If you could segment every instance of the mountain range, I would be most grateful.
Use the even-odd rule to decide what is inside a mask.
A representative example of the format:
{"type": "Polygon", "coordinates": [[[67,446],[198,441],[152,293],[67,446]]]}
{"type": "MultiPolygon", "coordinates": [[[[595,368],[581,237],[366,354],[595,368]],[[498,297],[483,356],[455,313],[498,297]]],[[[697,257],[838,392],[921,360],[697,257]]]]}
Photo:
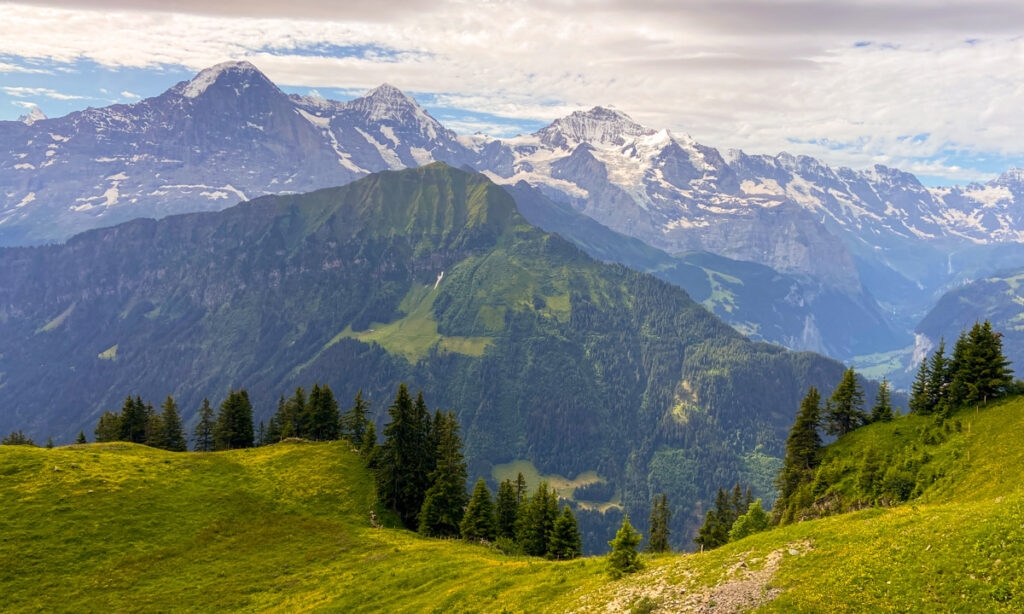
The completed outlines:
{"type": "MultiPolygon", "coordinates": [[[[568,236],[586,250],[609,230],[658,250],[653,272],[673,267],[680,254],[702,252],[729,259],[700,282],[704,287],[718,279],[748,280],[722,269],[742,269],[732,262],[757,263],[787,281],[781,297],[757,293],[756,301],[715,311],[746,334],[799,349],[817,350],[845,360],[911,346],[911,331],[944,290],[1016,263],[1023,256],[1020,201],[1024,198],[1024,171],[1012,169],[991,183],[928,189],[909,173],[881,166],[865,171],[830,167],[808,156],[746,154],[702,145],[688,136],[642,126],[620,111],[599,107],[571,114],[530,135],[504,139],[478,135],[459,136],[445,127],[400,90],[385,84],[347,103],[284,93],[249,62],[231,62],[212,67],[154,98],[47,119],[36,113],[20,122],[0,123],[0,188],[0,245],[32,245],[65,240],[80,231],[137,218],[219,209],[265,194],[302,192],[342,184],[374,172],[413,167],[438,161],[483,172],[500,185],[533,187],[535,219],[547,216],[547,230],[568,236]],[[539,210],[535,202],[573,210],[598,223],[591,234],[563,225],[565,215],[539,210]],[[737,315],[767,308],[781,324],[737,315]],[[844,329],[830,325],[839,312],[849,324],[844,329]]],[[[636,265],[614,250],[598,257],[636,265]]],[[[682,286],[699,295],[697,285],[682,286]]]]}
{"type": "Polygon", "coordinates": [[[671,284],[617,264],[599,263],[565,240],[528,225],[508,193],[482,175],[435,163],[414,169],[378,173],[340,187],[299,195],[265,196],[224,210],[139,220],[79,234],[64,244],[0,249],[0,385],[6,400],[0,414],[0,429],[52,434],[60,442],[93,428],[102,412],[118,407],[127,393],[157,401],[172,393],[190,425],[204,396],[215,403],[232,388],[245,387],[256,405],[256,419],[270,419],[278,395],[317,382],[329,384],[344,404],[361,389],[372,400],[378,425],[399,381],[425,390],[432,405],[458,411],[472,475],[490,476],[499,464],[529,462],[543,475],[577,476],[591,471],[608,483],[609,496],[585,522],[604,522],[604,508],[628,509],[645,518],[651,493],[665,491],[674,503],[677,535],[691,535],[717,486],[739,480],[767,499],[794,409],[809,385],[830,391],[844,370],[837,361],[746,339],[671,284]]]}

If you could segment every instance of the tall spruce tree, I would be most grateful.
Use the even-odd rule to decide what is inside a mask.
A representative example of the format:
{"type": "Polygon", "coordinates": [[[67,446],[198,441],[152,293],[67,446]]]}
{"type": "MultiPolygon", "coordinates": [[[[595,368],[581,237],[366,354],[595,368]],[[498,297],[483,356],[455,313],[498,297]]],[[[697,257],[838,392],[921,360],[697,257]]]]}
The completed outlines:
{"type": "Polygon", "coordinates": [[[214,437],[215,419],[214,412],[210,404],[208,399],[204,398],[199,411],[199,420],[193,431],[193,449],[198,452],[209,452],[214,450],[214,437]]]}
{"type": "Polygon", "coordinates": [[[276,412],[270,419],[268,423],[266,438],[268,443],[272,444],[280,442],[283,437],[282,421],[285,415],[285,400],[284,395],[280,395],[278,401],[276,412]]]}
{"type": "Polygon", "coordinates": [[[891,402],[891,395],[887,379],[883,377],[883,379],[879,386],[874,405],[872,408],[869,418],[869,422],[890,422],[893,418],[893,410],[891,402]]]}
{"type": "Polygon", "coordinates": [[[87,442],[85,434],[84,436],[84,431],[80,431],[75,442],[77,444],[86,444],[87,442]]]}
{"type": "Polygon", "coordinates": [[[364,400],[361,388],[357,393],[352,406],[344,415],[341,419],[341,436],[356,445],[360,445],[362,443],[367,426],[370,403],[364,400]]]}
{"type": "Polygon", "coordinates": [[[415,410],[413,401],[405,384],[400,384],[395,399],[388,409],[390,421],[383,429],[384,440],[375,456],[377,490],[378,496],[383,504],[396,512],[408,528],[418,528],[418,517],[423,504],[425,492],[429,483],[426,458],[427,434],[422,418],[415,410]]]}
{"type": "Polygon", "coordinates": [[[163,449],[166,447],[164,440],[164,436],[163,415],[157,412],[150,401],[145,402],[146,424],[146,431],[145,444],[151,447],[163,449]]]}
{"type": "Polygon", "coordinates": [[[930,378],[929,361],[926,355],[922,360],[914,380],[911,386],[911,394],[908,404],[910,412],[921,414],[927,414],[929,410],[928,385],[930,378]]]}
{"type": "Polygon", "coordinates": [[[556,560],[569,560],[579,557],[582,553],[582,540],[576,519],[569,505],[564,505],[561,513],[555,521],[550,539],[548,556],[556,560]]]}
{"type": "Polygon", "coordinates": [[[863,425],[867,417],[863,409],[864,393],[857,381],[854,369],[851,367],[845,371],[841,380],[832,395],[829,408],[825,418],[828,433],[840,437],[858,428],[863,425]]]}
{"type": "Polygon", "coordinates": [[[945,355],[945,346],[944,339],[941,339],[938,347],[929,360],[927,369],[928,375],[928,380],[925,390],[925,399],[921,404],[921,408],[917,413],[930,414],[940,409],[945,400],[950,382],[950,362],[945,355]]]}
{"type": "Polygon", "coordinates": [[[443,415],[438,426],[436,460],[435,468],[430,475],[430,488],[426,491],[418,520],[420,533],[435,537],[456,537],[460,535],[464,511],[468,501],[468,496],[466,492],[467,467],[462,451],[462,442],[458,432],[459,428],[454,412],[443,415]]]}
{"type": "Polygon", "coordinates": [[[315,402],[311,394],[309,412],[310,416],[309,437],[317,441],[329,441],[338,439],[340,418],[338,404],[329,385],[320,386],[315,402]]]}
{"type": "Polygon", "coordinates": [[[525,553],[532,556],[546,556],[549,550],[551,536],[558,513],[557,493],[550,489],[546,481],[541,481],[535,493],[524,502],[520,509],[517,531],[517,538],[525,553]]]}
{"type": "Polygon", "coordinates": [[[821,418],[820,395],[816,387],[811,387],[801,403],[795,422],[788,435],[783,464],[776,482],[780,495],[776,509],[784,510],[790,498],[802,484],[810,482],[819,463],[822,443],[818,430],[821,418]]]}
{"type": "Polygon", "coordinates": [[[227,398],[222,402],[214,430],[214,436],[215,450],[226,450],[252,447],[254,442],[252,407],[246,389],[241,389],[237,391],[231,390],[227,398]]]}
{"type": "Polygon", "coordinates": [[[670,533],[669,527],[671,515],[667,502],[667,495],[662,493],[660,497],[656,496],[652,507],[649,524],[649,533],[647,551],[653,553],[664,553],[670,551],[669,537],[670,533]]]}
{"type": "Polygon", "coordinates": [[[461,532],[462,538],[468,541],[493,541],[496,536],[496,526],[494,508],[489,491],[483,478],[479,478],[475,486],[467,508],[461,524],[461,532]]]}
{"type": "Polygon", "coordinates": [[[509,539],[515,539],[516,533],[516,521],[518,516],[519,504],[516,488],[511,480],[507,479],[499,483],[496,505],[496,530],[497,536],[509,539]]]}
{"type": "Polygon", "coordinates": [[[608,559],[608,572],[614,578],[618,578],[625,574],[633,573],[642,569],[642,563],[636,549],[643,537],[631,526],[628,513],[624,515],[622,524],[615,537],[612,541],[608,542],[612,549],[608,559]]]}
{"type": "Polygon", "coordinates": [[[177,404],[172,396],[168,395],[161,408],[162,441],[164,449],[171,451],[187,451],[187,445],[177,404]]]}
{"type": "Polygon", "coordinates": [[[377,433],[375,423],[370,419],[366,425],[366,429],[363,434],[363,439],[360,445],[359,451],[365,462],[368,467],[375,469],[377,465],[377,453],[378,449],[377,440],[377,433]]]}
{"type": "Polygon", "coordinates": [[[297,387],[294,393],[285,403],[281,409],[282,413],[277,417],[281,430],[281,439],[293,437],[304,437],[302,421],[306,413],[306,395],[305,390],[301,387],[297,387]]]}
{"type": "Polygon", "coordinates": [[[100,417],[94,430],[95,441],[99,443],[104,442],[111,442],[120,440],[122,431],[120,414],[108,411],[105,411],[100,417]]]}
{"type": "Polygon", "coordinates": [[[962,386],[963,393],[957,401],[961,404],[975,405],[982,404],[1005,395],[1012,383],[1012,371],[1009,367],[1010,363],[1003,354],[1002,349],[1001,334],[993,332],[990,321],[986,320],[983,324],[976,322],[967,335],[967,345],[962,362],[952,377],[953,383],[962,386]]]}
{"type": "Polygon", "coordinates": [[[145,405],[139,396],[134,398],[128,396],[123,405],[120,414],[120,424],[121,430],[119,440],[134,443],[145,443],[148,423],[148,416],[145,405]]]}

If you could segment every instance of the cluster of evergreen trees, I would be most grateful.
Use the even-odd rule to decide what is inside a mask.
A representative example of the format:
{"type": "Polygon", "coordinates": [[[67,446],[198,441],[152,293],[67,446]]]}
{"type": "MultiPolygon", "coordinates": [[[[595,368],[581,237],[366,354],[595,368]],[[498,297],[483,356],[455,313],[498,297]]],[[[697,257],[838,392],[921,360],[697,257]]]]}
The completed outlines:
{"type": "MultiPolygon", "coordinates": [[[[96,442],[126,441],[174,451],[184,451],[188,449],[177,404],[169,394],[157,413],[151,402],[143,402],[141,398],[128,396],[125,400],[120,412],[103,412],[94,430],[96,442]]],[[[79,443],[84,438],[84,434],[80,432],[79,443]]]]}
{"type": "Polygon", "coordinates": [[[705,522],[699,530],[698,535],[694,540],[702,550],[713,549],[730,542],[730,532],[736,522],[751,506],[754,502],[751,490],[747,487],[745,494],[739,483],[735,483],[731,493],[719,486],[716,496],[715,507],[706,511],[705,522]]]}
{"type": "Polygon", "coordinates": [[[458,423],[454,414],[436,411],[431,415],[421,392],[413,399],[405,385],[401,383],[393,403],[388,408],[389,422],[383,429],[383,440],[379,446],[363,447],[368,463],[373,470],[381,504],[395,512],[405,526],[428,536],[446,538],[460,537],[472,541],[494,541],[530,555],[562,559],[576,558],[582,551],[581,539],[575,518],[567,505],[559,514],[557,494],[542,482],[532,497],[527,496],[525,480],[521,474],[515,482],[508,480],[500,484],[495,501],[482,477],[477,480],[471,497],[466,490],[467,470],[458,423]]]}
{"type": "Polygon", "coordinates": [[[950,357],[945,356],[945,343],[942,339],[937,349],[928,360],[923,360],[911,388],[910,411],[921,414],[932,414],[939,413],[946,415],[963,405],[975,405],[1002,397],[1014,390],[1013,373],[1002,351],[1002,334],[992,330],[990,322],[986,320],[961,333],[950,357]]]}

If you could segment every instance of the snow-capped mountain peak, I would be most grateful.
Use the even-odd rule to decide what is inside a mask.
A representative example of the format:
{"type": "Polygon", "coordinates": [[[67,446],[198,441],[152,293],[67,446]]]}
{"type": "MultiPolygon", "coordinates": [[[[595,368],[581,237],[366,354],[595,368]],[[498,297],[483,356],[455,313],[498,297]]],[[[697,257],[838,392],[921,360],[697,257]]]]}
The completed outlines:
{"type": "Polygon", "coordinates": [[[31,125],[38,121],[47,119],[47,116],[35,105],[28,113],[19,117],[17,120],[27,125],[31,125]]]}
{"type": "Polygon", "coordinates": [[[270,81],[258,68],[248,61],[232,61],[218,64],[203,70],[192,79],[184,84],[180,91],[185,98],[197,98],[207,91],[213,85],[226,77],[237,77],[240,82],[263,81],[272,85],[270,81]]]}
{"type": "Polygon", "coordinates": [[[1004,172],[992,182],[994,185],[1003,186],[1024,186],[1024,168],[1013,168],[1004,172]]]}
{"type": "Polygon", "coordinates": [[[586,143],[593,145],[620,146],[637,137],[655,134],[655,130],[643,126],[621,111],[599,106],[586,111],[576,111],[565,117],[556,120],[535,134],[543,144],[553,147],[571,147],[577,144],[586,143]]]}

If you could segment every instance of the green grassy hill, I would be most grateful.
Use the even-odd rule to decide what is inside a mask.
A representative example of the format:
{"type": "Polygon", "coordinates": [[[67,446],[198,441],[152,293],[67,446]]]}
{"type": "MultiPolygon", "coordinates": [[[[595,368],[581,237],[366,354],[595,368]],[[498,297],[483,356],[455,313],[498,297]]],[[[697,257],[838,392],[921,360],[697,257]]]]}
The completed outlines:
{"type": "MultiPolygon", "coordinates": [[[[488,612],[641,611],[646,602],[659,611],[725,612],[753,608],[760,612],[1019,612],[1024,606],[1024,448],[1024,398],[1015,398],[979,411],[967,410],[954,417],[963,428],[938,438],[927,418],[912,416],[866,427],[827,449],[826,464],[848,458],[851,468],[874,448],[896,450],[911,446],[928,451],[923,492],[909,503],[830,516],[765,532],[704,554],[648,556],[644,572],[616,581],[608,580],[600,557],[560,563],[503,556],[484,547],[422,538],[408,531],[371,526],[372,486],[359,458],[342,444],[286,443],[259,449],[207,454],[165,452],[129,444],[84,445],[49,450],[17,446],[0,446],[0,587],[4,611],[191,611],[488,612]]],[[[832,486],[832,499],[855,503],[844,494],[850,483],[841,479],[832,486]]]]}

